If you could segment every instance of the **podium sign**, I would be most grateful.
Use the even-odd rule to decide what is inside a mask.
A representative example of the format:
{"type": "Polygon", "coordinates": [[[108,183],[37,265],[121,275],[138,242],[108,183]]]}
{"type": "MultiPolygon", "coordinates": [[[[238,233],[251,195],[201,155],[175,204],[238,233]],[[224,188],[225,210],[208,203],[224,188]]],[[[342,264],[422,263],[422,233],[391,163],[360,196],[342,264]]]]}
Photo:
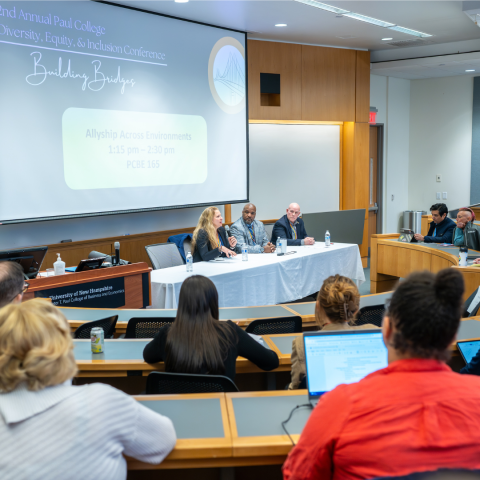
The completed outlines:
{"type": "Polygon", "coordinates": [[[53,304],[60,307],[66,306],[70,307],[89,308],[119,308],[125,305],[125,284],[124,277],[118,277],[98,281],[60,287],[51,289],[36,291],[35,298],[50,298],[53,304]]]}

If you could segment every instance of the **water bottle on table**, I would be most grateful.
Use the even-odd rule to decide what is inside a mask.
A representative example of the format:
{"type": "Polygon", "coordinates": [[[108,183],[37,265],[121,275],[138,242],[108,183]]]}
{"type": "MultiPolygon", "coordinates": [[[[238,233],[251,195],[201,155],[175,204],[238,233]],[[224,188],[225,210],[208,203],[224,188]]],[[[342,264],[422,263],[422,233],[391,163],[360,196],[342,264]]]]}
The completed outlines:
{"type": "Polygon", "coordinates": [[[243,244],[242,247],[242,261],[248,261],[248,248],[247,244],[243,244]]]}
{"type": "Polygon", "coordinates": [[[328,247],[331,245],[330,238],[330,232],[327,230],[325,234],[325,246],[328,247]]]}
{"type": "Polygon", "coordinates": [[[276,244],[276,250],[277,256],[285,255],[284,254],[283,250],[283,246],[282,239],[279,237],[277,237],[276,244]]]}
{"type": "Polygon", "coordinates": [[[191,253],[192,252],[188,252],[186,258],[186,268],[187,272],[193,272],[193,257],[191,253]]]}
{"type": "Polygon", "coordinates": [[[468,247],[465,246],[461,246],[459,250],[459,266],[467,266],[468,251],[468,247]]]}

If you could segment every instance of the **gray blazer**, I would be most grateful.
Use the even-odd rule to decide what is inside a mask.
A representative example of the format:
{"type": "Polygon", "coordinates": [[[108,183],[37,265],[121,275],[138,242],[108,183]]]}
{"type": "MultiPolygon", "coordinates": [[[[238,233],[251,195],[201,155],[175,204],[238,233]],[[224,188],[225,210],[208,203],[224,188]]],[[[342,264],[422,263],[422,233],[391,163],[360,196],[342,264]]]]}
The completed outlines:
{"type": "Polygon", "coordinates": [[[236,252],[241,252],[242,245],[246,243],[248,246],[248,253],[263,253],[264,247],[269,241],[265,228],[262,222],[254,220],[253,225],[253,229],[255,233],[256,240],[255,245],[248,229],[241,216],[230,228],[230,233],[237,239],[236,252]]]}

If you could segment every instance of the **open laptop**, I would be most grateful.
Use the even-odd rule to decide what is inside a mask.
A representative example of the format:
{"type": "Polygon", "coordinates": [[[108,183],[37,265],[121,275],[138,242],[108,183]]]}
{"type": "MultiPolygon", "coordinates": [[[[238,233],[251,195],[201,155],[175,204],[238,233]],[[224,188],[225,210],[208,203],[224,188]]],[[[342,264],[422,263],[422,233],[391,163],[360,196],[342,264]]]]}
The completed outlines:
{"type": "Polygon", "coordinates": [[[367,375],[387,366],[387,350],[383,342],[381,329],[370,329],[366,330],[350,330],[315,332],[304,332],[304,341],[306,364],[308,394],[310,403],[315,406],[321,395],[341,384],[347,384],[359,381],[367,375]]]}
{"type": "Polygon", "coordinates": [[[480,340],[468,340],[464,341],[457,341],[457,347],[460,353],[466,364],[470,362],[480,349],[480,340]]]}

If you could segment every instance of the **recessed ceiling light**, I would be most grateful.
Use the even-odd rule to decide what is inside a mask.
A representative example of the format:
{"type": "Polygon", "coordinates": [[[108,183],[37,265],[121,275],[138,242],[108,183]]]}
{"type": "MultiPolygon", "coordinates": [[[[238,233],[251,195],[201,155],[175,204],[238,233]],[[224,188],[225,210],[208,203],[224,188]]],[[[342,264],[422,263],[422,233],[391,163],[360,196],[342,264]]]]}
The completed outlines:
{"type": "Polygon", "coordinates": [[[465,70],[465,72],[475,72],[475,69],[467,69],[469,70],[465,70]]]}
{"type": "Polygon", "coordinates": [[[174,0],[176,4],[177,3],[186,3],[190,0],[174,0]]]}
{"type": "Polygon", "coordinates": [[[393,38],[382,38],[382,41],[388,41],[393,40],[393,38]]]}
{"type": "Polygon", "coordinates": [[[288,25],[286,24],[275,24],[275,27],[285,27],[288,25]]]}

